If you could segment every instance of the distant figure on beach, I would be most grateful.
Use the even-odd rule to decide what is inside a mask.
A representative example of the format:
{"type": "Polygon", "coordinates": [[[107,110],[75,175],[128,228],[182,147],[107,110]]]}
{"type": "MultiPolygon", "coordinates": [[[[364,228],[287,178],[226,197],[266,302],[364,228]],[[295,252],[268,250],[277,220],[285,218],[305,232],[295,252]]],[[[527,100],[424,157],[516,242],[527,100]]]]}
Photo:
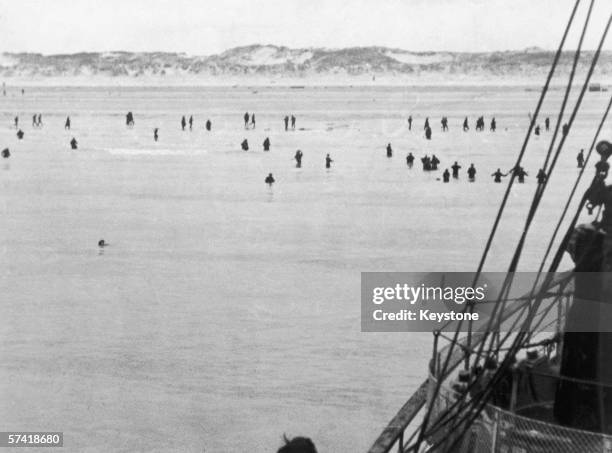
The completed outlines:
{"type": "Polygon", "coordinates": [[[412,116],[409,116],[408,119],[408,124],[409,130],[411,130],[412,122],[412,116]]]}
{"type": "Polygon", "coordinates": [[[37,125],[37,117],[35,113],[32,118],[32,127],[37,127],[38,123],[37,125]]]}
{"type": "Polygon", "coordinates": [[[19,140],[23,139],[24,135],[25,135],[23,131],[20,128],[16,134],[19,140]]]}
{"type": "Polygon", "coordinates": [[[468,180],[471,182],[474,182],[475,180],[476,170],[473,163],[471,163],[470,166],[467,171],[468,176],[468,180]]]}
{"type": "Polygon", "coordinates": [[[22,87],[21,91],[22,97],[25,93],[25,91],[22,87]]]}
{"type": "Polygon", "coordinates": [[[37,125],[38,127],[42,127],[43,125],[42,118],[42,114],[38,114],[37,121],[37,125]]]}
{"type": "Polygon", "coordinates": [[[490,124],[490,130],[493,132],[497,131],[496,130],[496,121],[495,117],[493,117],[490,124]]]}
{"type": "Polygon", "coordinates": [[[491,175],[492,176],[494,177],[494,182],[497,183],[502,183],[501,178],[507,176],[507,175],[502,173],[499,167],[496,172],[491,175]]]}
{"type": "Polygon", "coordinates": [[[547,117],[546,116],[545,123],[545,130],[548,131],[549,131],[550,127],[550,119],[547,117]]]}
{"type": "Polygon", "coordinates": [[[181,127],[184,132],[187,122],[186,124],[186,120],[185,116],[182,116],[181,123],[181,127]]]}
{"type": "Polygon", "coordinates": [[[134,122],[134,118],[132,112],[128,112],[126,116],[126,125],[129,127],[133,127],[135,123],[134,122]]]}
{"type": "Polygon", "coordinates": [[[431,159],[426,155],[422,158],[421,159],[423,171],[430,171],[431,169],[431,159]]]}
{"type": "Polygon", "coordinates": [[[241,144],[241,146],[242,150],[247,151],[248,151],[249,148],[247,139],[244,139],[241,144]]]}
{"type": "Polygon", "coordinates": [[[6,148],[2,150],[1,154],[3,158],[9,158],[10,156],[10,152],[8,148],[6,148]]]}
{"type": "Polygon", "coordinates": [[[466,132],[469,130],[468,118],[466,116],[463,123],[463,131],[466,132]]]}
{"type": "Polygon", "coordinates": [[[427,130],[429,127],[430,129],[429,119],[430,118],[426,117],[424,125],[424,128],[422,129],[427,130]]]}
{"type": "Polygon", "coordinates": [[[446,116],[442,117],[441,122],[442,127],[442,131],[445,132],[449,130],[448,125],[448,120],[446,116]]]}
{"type": "Polygon", "coordinates": [[[432,135],[432,131],[430,127],[428,126],[425,130],[425,137],[427,140],[431,140],[432,135]]]}
{"type": "Polygon", "coordinates": [[[158,130],[159,130],[158,128],[154,128],[154,141],[157,142],[158,140],[158,130]]]}
{"type": "Polygon", "coordinates": [[[78,144],[77,140],[73,137],[70,142],[71,149],[76,150],[78,148],[78,144]]]}
{"type": "Polygon", "coordinates": [[[457,179],[459,176],[459,171],[462,167],[459,165],[457,161],[456,160],[452,166],[451,165],[452,171],[452,176],[457,179]]]}
{"type": "Polygon", "coordinates": [[[436,156],[435,154],[432,154],[431,161],[431,170],[438,170],[438,165],[440,162],[440,161],[436,156]]]}
{"type": "Polygon", "coordinates": [[[265,151],[269,151],[270,149],[270,141],[268,137],[267,136],[263,143],[263,150],[265,151]]]}
{"type": "Polygon", "coordinates": [[[569,132],[569,124],[567,123],[563,125],[562,129],[562,133],[565,137],[569,132]]]}
{"type": "Polygon", "coordinates": [[[251,125],[254,130],[256,127],[256,123],[255,116],[254,112],[251,116],[251,125]]]}
{"type": "Polygon", "coordinates": [[[69,115],[66,119],[65,126],[65,130],[70,130],[71,128],[71,121],[69,115]]]}
{"type": "Polygon", "coordinates": [[[444,183],[448,183],[450,178],[450,173],[448,169],[445,169],[444,173],[443,171],[443,181],[444,183]]]}
{"type": "Polygon", "coordinates": [[[391,158],[393,154],[392,148],[390,143],[389,142],[386,148],[386,156],[389,158],[391,158]]]}
{"type": "Polygon", "coordinates": [[[407,166],[410,168],[412,168],[414,160],[414,157],[412,153],[410,151],[406,158],[407,166]]]}
{"type": "Polygon", "coordinates": [[[539,169],[536,177],[539,185],[543,185],[546,181],[547,177],[546,174],[543,169],[539,169]]]}
{"type": "Polygon", "coordinates": [[[248,129],[248,125],[250,117],[249,113],[247,112],[246,112],[243,117],[244,119],[244,125],[245,129],[248,129]]]}
{"type": "Polygon", "coordinates": [[[310,438],[302,437],[296,437],[290,440],[285,436],[283,436],[284,438],[285,445],[278,449],[277,453],[317,453],[316,447],[310,438]]]}
{"type": "Polygon", "coordinates": [[[577,160],[578,168],[583,168],[584,166],[585,159],[584,156],[584,149],[581,149],[577,156],[577,160]]]}
{"type": "Polygon", "coordinates": [[[327,154],[326,157],[326,167],[327,169],[331,168],[331,164],[333,161],[330,156],[330,154],[327,154]]]}
{"type": "Polygon", "coordinates": [[[517,166],[512,169],[509,171],[514,173],[518,179],[518,182],[522,184],[523,183],[525,182],[525,176],[528,176],[528,174],[524,169],[522,166],[517,166]]]}
{"type": "Polygon", "coordinates": [[[211,131],[211,127],[212,125],[210,120],[209,118],[206,122],[205,126],[207,131],[211,131]]]}
{"type": "Polygon", "coordinates": [[[538,136],[540,135],[540,131],[541,129],[539,125],[538,124],[535,128],[534,133],[537,137],[538,136]]]}
{"type": "Polygon", "coordinates": [[[193,117],[194,116],[190,115],[189,122],[189,129],[192,130],[193,128],[193,117]]]}
{"type": "Polygon", "coordinates": [[[296,168],[301,168],[302,158],[303,154],[301,150],[298,149],[294,157],[296,161],[296,168]]]}
{"type": "Polygon", "coordinates": [[[291,126],[292,130],[295,130],[296,122],[296,117],[293,115],[291,115],[291,126]]]}
{"type": "Polygon", "coordinates": [[[270,174],[265,178],[265,183],[269,185],[271,187],[275,180],[272,173],[268,173],[270,174]]]}
{"type": "Polygon", "coordinates": [[[14,119],[14,123],[16,130],[18,127],[19,118],[17,115],[14,119]]]}
{"type": "Polygon", "coordinates": [[[286,116],[285,115],[284,120],[285,131],[288,131],[289,119],[289,118],[290,117],[286,116]]]}
{"type": "Polygon", "coordinates": [[[483,131],[485,126],[484,116],[481,116],[477,118],[475,130],[478,131],[483,131]]]}

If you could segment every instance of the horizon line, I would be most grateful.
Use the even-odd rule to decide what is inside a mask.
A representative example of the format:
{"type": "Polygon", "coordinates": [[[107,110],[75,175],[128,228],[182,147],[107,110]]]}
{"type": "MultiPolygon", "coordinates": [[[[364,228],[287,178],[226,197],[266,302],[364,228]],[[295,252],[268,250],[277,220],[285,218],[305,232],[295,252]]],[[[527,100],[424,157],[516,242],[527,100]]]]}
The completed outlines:
{"type": "MultiPolygon", "coordinates": [[[[83,50],[68,52],[56,52],[48,53],[32,50],[2,50],[1,54],[33,54],[45,56],[66,56],[84,54],[125,53],[152,54],[172,54],[199,57],[208,57],[222,54],[229,51],[253,47],[274,47],[279,49],[298,50],[321,50],[334,51],[350,49],[381,49],[396,50],[416,54],[434,54],[438,53],[457,54],[477,54],[536,51],[537,52],[556,52],[558,49],[549,49],[538,46],[530,46],[518,49],[505,49],[470,51],[434,50],[412,50],[375,44],[362,46],[362,45],[339,47],[312,46],[308,47],[290,47],[285,45],[269,44],[246,44],[228,48],[215,53],[205,54],[174,50],[127,50],[123,49],[105,50],[83,50]]],[[[581,49],[581,52],[594,52],[598,49],[581,49]]],[[[576,52],[576,49],[563,49],[563,52],[576,52]]],[[[602,49],[601,52],[612,52],[612,49],[602,49]]]]}

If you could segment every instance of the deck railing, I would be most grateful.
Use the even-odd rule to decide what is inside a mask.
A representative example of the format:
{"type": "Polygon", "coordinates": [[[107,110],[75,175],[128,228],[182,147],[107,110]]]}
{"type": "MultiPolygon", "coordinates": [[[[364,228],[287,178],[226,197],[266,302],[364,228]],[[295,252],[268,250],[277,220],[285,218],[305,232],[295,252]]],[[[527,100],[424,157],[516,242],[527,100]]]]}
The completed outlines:
{"type": "MultiPolygon", "coordinates": [[[[472,333],[469,337],[460,339],[457,347],[453,348],[445,376],[440,376],[439,364],[441,356],[445,358],[450,344],[439,350],[435,346],[429,372],[430,377],[422,382],[382,432],[367,453],[386,453],[394,451],[402,453],[409,439],[406,432],[413,422],[418,419],[422,410],[427,403],[429,389],[435,379],[446,380],[455,370],[458,366],[465,362],[466,354],[471,354],[478,347],[485,336],[483,331],[472,333]]],[[[567,292],[567,282],[572,272],[566,272],[559,275],[548,289],[549,292],[556,287],[560,289],[561,293],[548,292],[549,305],[556,307],[556,320],[554,329],[560,332],[566,312],[570,305],[571,292],[567,292]]],[[[516,304],[513,309],[504,314],[502,321],[508,320],[517,315],[520,307],[516,304]]],[[[612,450],[598,450],[601,452],[612,453],[612,450]]],[[[525,303],[530,303],[529,298],[525,297],[525,303]]],[[[488,449],[488,452],[497,451],[488,449]]],[[[578,453],[579,450],[570,452],[578,453]]],[[[539,326],[542,328],[551,326],[539,326]]]]}

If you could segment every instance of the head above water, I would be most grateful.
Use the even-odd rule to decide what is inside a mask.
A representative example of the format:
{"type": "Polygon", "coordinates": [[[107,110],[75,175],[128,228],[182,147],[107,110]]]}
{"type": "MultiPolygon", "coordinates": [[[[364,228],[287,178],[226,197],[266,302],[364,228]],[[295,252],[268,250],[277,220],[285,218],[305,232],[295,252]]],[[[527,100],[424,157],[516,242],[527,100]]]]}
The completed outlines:
{"type": "Polygon", "coordinates": [[[108,245],[105,241],[104,239],[100,239],[98,242],[98,246],[100,247],[104,247],[108,245]]]}
{"type": "Polygon", "coordinates": [[[295,437],[290,440],[284,435],[283,438],[285,445],[279,449],[277,453],[317,453],[316,447],[310,438],[302,437],[295,437]]]}

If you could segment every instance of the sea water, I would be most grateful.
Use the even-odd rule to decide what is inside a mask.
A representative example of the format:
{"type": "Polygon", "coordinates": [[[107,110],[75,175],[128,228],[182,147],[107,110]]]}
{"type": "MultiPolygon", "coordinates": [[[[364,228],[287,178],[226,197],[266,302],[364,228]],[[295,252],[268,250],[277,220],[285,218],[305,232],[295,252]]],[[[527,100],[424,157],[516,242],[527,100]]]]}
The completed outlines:
{"type": "MultiPolygon", "coordinates": [[[[520,88],[185,88],[27,88],[24,95],[12,87],[0,101],[0,148],[9,147],[12,155],[0,163],[0,311],[0,429],[63,431],[65,452],[273,452],[281,445],[282,434],[311,436],[320,452],[364,452],[424,378],[431,347],[431,334],[360,333],[360,271],[475,271],[507,184],[494,184],[490,175],[499,167],[505,173],[512,167],[521,148],[539,92],[520,88]],[[419,158],[434,153],[442,160],[439,172],[422,172],[419,158]],[[463,166],[460,178],[444,185],[438,178],[456,160],[463,166]],[[245,130],[242,117],[245,111],[256,113],[256,129],[245,130]],[[194,130],[181,131],[180,118],[194,115],[194,130]],[[17,114],[26,137],[18,142],[12,120],[17,114]],[[283,117],[296,115],[296,130],[284,131],[283,117]],[[468,183],[465,171],[472,162],[478,171],[475,183],[468,183]],[[475,133],[474,121],[484,114],[487,131],[475,133]],[[434,138],[424,140],[424,119],[429,116],[434,138]],[[302,168],[296,169],[293,155],[298,148],[304,152],[302,168]],[[32,128],[31,116],[41,112],[44,127],[32,128]],[[449,116],[450,132],[440,132],[440,116],[449,116]],[[414,168],[408,169],[404,156],[411,151],[416,157],[414,168]],[[135,127],[126,128],[125,113],[134,113],[135,127]],[[472,129],[464,134],[460,125],[467,115],[472,129]],[[261,143],[269,136],[272,151],[263,153],[261,143]],[[263,181],[272,172],[277,182],[270,188],[263,181]],[[497,132],[488,131],[491,116],[497,119],[497,132]],[[386,143],[393,145],[394,157],[386,158],[386,143]],[[244,153],[239,145],[246,137],[251,149],[244,153]],[[334,161],[329,171],[324,166],[327,152],[334,161]],[[79,150],[69,149],[72,136],[79,142],[79,150]],[[65,117],[71,117],[72,130],[64,130],[65,117]],[[110,244],[102,250],[96,245],[101,238],[110,244]],[[159,142],[153,142],[153,128],[159,128],[159,142]],[[213,123],[210,133],[203,126],[208,118],[213,123]],[[410,114],[414,119],[411,132],[406,119],[410,114]]],[[[608,98],[605,93],[587,93],[527,241],[520,268],[535,271],[577,174],[575,155],[580,148],[588,149],[608,98]]],[[[507,268],[536,186],[534,178],[546,155],[552,132],[531,139],[524,162],[528,181],[514,187],[485,269],[502,271],[507,268]]],[[[563,91],[553,90],[541,113],[555,123],[563,91]]]]}

